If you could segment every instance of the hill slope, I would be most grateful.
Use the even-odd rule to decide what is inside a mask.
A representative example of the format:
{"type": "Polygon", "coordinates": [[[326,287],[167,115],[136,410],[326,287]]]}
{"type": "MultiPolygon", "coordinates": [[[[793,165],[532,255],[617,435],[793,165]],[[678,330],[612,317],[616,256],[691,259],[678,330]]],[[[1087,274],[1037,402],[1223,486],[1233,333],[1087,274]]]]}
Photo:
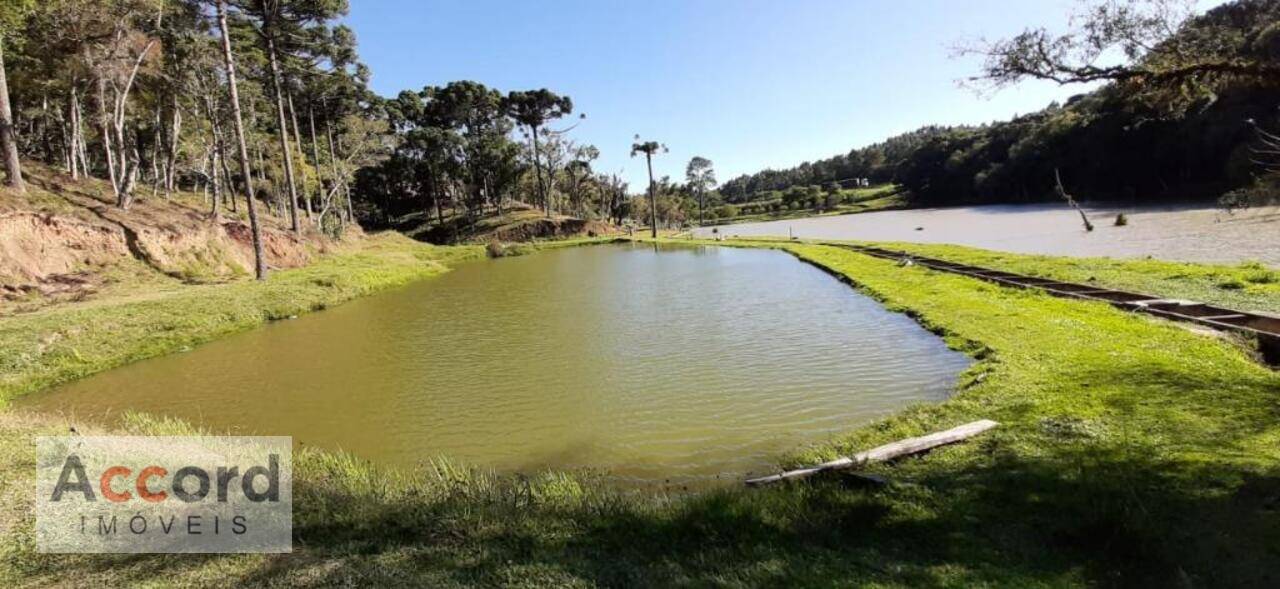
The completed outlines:
{"type": "MultiPolygon", "coordinates": [[[[133,290],[141,283],[154,290],[194,283],[223,282],[249,276],[253,269],[253,259],[250,230],[241,204],[238,212],[224,211],[216,220],[209,215],[205,195],[178,192],[168,199],[139,190],[142,195],[127,212],[114,206],[109,186],[98,179],[72,180],[62,173],[36,163],[25,164],[29,192],[21,196],[0,188],[0,314],[35,309],[55,301],[78,300],[127,284],[133,290]]],[[[301,236],[293,235],[286,222],[262,206],[261,219],[268,264],[274,269],[299,267],[334,247],[338,242],[308,226],[301,236]]]]}

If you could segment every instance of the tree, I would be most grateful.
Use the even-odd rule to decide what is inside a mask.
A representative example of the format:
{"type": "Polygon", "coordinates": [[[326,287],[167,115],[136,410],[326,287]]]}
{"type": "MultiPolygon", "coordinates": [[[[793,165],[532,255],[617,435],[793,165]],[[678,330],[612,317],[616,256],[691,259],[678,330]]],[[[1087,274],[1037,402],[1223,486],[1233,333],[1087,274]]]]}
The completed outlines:
{"type": "Polygon", "coordinates": [[[474,81],[449,82],[444,88],[429,88],[424,91],[432,124],[439,126],[442,130],[454,136],[455,150],[448,155],[452,158],[458,176],[456,180],[463,185],[467,210],[473,214],[481,212],[486,202],[494,199],[493,192],[505,190],[509,179],[502,168],[511,164],[514,152],[508,148],[511,123],[504,115],[502,107],[502,94],[474,81]]]}
{"type": "MultiPolygon", "coordinates": [[[[1280,62],[1274,52],[1244,36],[1231,35],[1209,15],[1195,19],[1192,4],[1181,0],[1090,0],[1073,20],[1071,31],[1056,35],[1043,28],[1030,28],[1010,38],[991,42],[983,41],[958,47],[959,53],[980,55],[986,59],[981,72],[969,81],[1003,88],[1026,79],[1041,79],[1063,84],[1111,81],[1169,111],[1180,111],[1203,99],[1214,100],[1216,90],[1229,84],[1280,78],[1280,62]],[[1109,63],[1108,58],[1117,53],[1124,56],[1123,63],[1109,63]]],[[[1280,13],[1275,3],[1260,2],[1243,10],[1269,10],[1276,14],[1254,34],[1277,34],[1265,31],[1280,13]]]]}
{"type": "Polygon", "coordinates": [[[395,137],[388,133],[389,127],[387,121],[367,114],[361,115],[352,114],[344,119],[341,134],[337,143],[343,147],[343,152],[336,154],[335,170],[339,175],[334,185],[321,199],[318,213],[317,224],[323,228],[326,217],[335,210],[339,189],[349,184],[359,169],[377,166],[387,159],[395,149],[397,141],[395,137]]]}
{"type": "Polygon", "coordinates": [[[282,44],[291,39],[304,39],[308,37],[308,29],[346,13],[348,8],[346,0],[248,0],[241,5],[244,11],[256,17],[261,22],[258,30],[265,50],[269,66],[268,73],[273,93],[277,128],[277,135],[283,160],[291,228],[296,233],[301,233],[297,209],[299,202],[293,157],[289,136],[289,120],[293,119],[295,143],[301,137],[297,129],[296,116],[286,117],[287,104],[281,62],[286,49],[282,44]]]}
{"type": "Polygon", "coordinates": [[[621,225],[628,212],[627,201],[627,183],[622,180],[620,174],[613,174],[607,175],[601,174],[597,179],[597,183],[602,189],[604,202],[602,207],[605,215],[614,225],[621,225]]]}
{"type": "Polygon", "coordinates": [[[9,187],[20,193],[25,192],[14,126],[4,59],[4,45],[12,31],[18,28],[27,13],[34,4],[33,0],[12,0],[4,7],[0,7],[0,155],[3,159],[9,187]]]}
{"type": "Polygon", "coordinates": [[[653,141],[640,142],[640,136],[636,135],[631,151],[632,158],[638,153],[645,153],[649,182],[649,208],[651,228],[651,237],[657,238],[657,188],[654,180],[652,166],[652,158],[655,154],[668,151],[666,146],[653,141]]]}
{"type": "Polygon", "coordinates": [[[586,212],[586,200],[585,193],[592,178],[591,162],[599,157],[599,151],[595,146],[589,145],[582,146],[570,145],[569,150],[570,160],[564,169],[566,178],[565,187],[572,209],[581,216],[586,212]]]}
{"type": "Polygon", "coordinates": [[[700,226],[704,223],[705,194],[716,184],[715,174],[712,161],[704,157],[696,156],[690,160],[686,169],[686,180],[693,191],[698,203],[698,220],[700,226]]]}
{"type": "Polygon", "coordinates": [[[526,91],[511,91],[503,102],[504,111],[519,124],[523,125],[529,129],[532,145],[532,150],[538,191],[548,218],[551,214],[551,207],[549,189],[543,178],[539,145],[539,132],[547,122],[572,114],[573,106],[571,99],[566,96],[560,96],[546,89],[526,91]]]}
{"type": "Polygon", "coordinates": [[[231,40],[227,22],[227,10],[225,0],[215,0],[218,23],[222,41],[223,56],[232,111],[232,116],[238,144],[242,174],[245,179],[248,215],[250,224],[255,264],[255,275],[258,280],[266,280],[267,268],[261,233],[258,220],[250,178],[251,174],[249,155],[241,113],[238,87],[231,40]]]}

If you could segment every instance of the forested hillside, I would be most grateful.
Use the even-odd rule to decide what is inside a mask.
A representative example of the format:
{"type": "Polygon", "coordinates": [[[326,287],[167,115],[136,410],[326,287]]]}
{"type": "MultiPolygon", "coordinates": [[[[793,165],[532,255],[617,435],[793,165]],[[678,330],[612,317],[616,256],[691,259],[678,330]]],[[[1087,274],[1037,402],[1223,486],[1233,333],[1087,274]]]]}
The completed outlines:
{"type": "Polygon", "coordinates": [[[296,240],[306,241],[308,226],[336,235],[354,219],[349,184],[355,171],[386,156],[388,130],[366,85],[369,71],[356,60],[354,33],[337,22],[348,10],[346,0],[285,1],[277,0],[16,0],[0,6],[0,37],[8,77],[0,76],[0,112],[0,133],[10,190],[19,196],[25,193],[20,160],[36,160],[59,169],[66,177],[45,182],[40,188],[56,192],[88,175],[108,182],[110,198],[122,219],[128,219],[132,205],[140,199],[167,199],[182,189],[204,194],[208,225],[218,227],[220,215],[248,212],[255,272],[263,278],[268,266],[258,209],[264,206],[286,221],[296,240]]]}
{"type": "Polygon", "coordinates": [[[446,225],[451,235],[486,216],[501,217],[512,207],[540,209],[545,216],[621,221],[631,208],[625,184],[616,176],[595,173],[591,166],[599,150],[572,140],[574,106],[570,98],[545,89],[498,91],[473,81],[459,81],[383,98],[368,90],[370,71],[358,60],[355,33],[341,22],[350,9],[347,0],[20,0],[0,5],[0,47],[10,76],[0,79],[0,96],[9,99],[0,123],[11,187],[22,192],[21,161],[37,161],[62,170],[71,182],[87,175],[109,181],[115,207],[126,212],[137,199],[167,198],[181,188],[205,194],[210,221],[224,211],[247,207],[257,236],[256,206],[285,217],[298,235],[309,224],[335,235],[354,219],[370,227],[412,227],[418,235],[436,235],[446,225]]]}
{"type": "Polygon", "coordinates": [[[1077,18],[1075,31],[1057,36],[1033,28],[1012,39],[963,48],[986,57],[986,66],[971,82],[998,89],[1029,77],[1062,83],[1107,82],[1103,88],[1009,121],[974,127],[927,127],[845,154],[783,170],[770,170],[729,180],[720,190],[731,203],[755,200],[764,192],[858,178],[901,184],[912,205],[932,205],[1032,201],[1054,199],[1054,170],[1059,170],[1065,184],[1079,197],[1154,202],[1217,198],[1263,200],[1275,197],[1274,176],[1267,177],[1268,167],[1275,168],[1274,134],[1280,124],[1280,5],[1276,0],[1239,0],[1187,19],[1173,11],[1174,2],[1098,3],[1077,18]],[[1103,65],[1113,53],[1129,56],[1126,63],[1103,65]]]}

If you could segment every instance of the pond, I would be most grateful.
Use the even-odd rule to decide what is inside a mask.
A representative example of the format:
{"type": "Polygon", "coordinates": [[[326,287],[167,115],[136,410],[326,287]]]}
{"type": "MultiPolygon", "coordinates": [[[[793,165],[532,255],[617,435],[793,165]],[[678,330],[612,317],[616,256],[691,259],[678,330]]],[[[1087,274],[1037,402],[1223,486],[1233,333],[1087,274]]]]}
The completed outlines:
{"type": "MultiPolygon", "coordinates": [[[[1077,212],[1062,204],[1024,204],[905,210],[719,226],[719,231],[726,236],[786,236],[790,233],[800,238],[959,244],[987,249],[1036,254],[1130,258],[1147,257],[1178,261],[1239,263],[1245,261],[1257,261],[1280,267],[1280,207],[1261,207],[1232,213],[1202,205],[1150,207],[1094,205],[1085,208],[1096,230],[1086,233],[1077,212]],[[1122,213],[1127,217],[1127,225],[1115,226],[1116,216],[1122,213]]],[[[711,228],[696,230],[700,236],[711,236],[711,228]]]]}
{"type": "Polygon", "coordinates": [[[141,362],[19,400],[14,405],[106,422],[128,409],[181,418],[218,433],[289,435],[302,444],[345,450],[376,462],[408,466],[439,456],[497,470],[528,472],[541,468],[600,469],[626,484],[672,481],[703,482],[768,470],[782,451],[823,440],[913,403],[945,400],[969,360],[904,315],[892,313],[822,271],[779,251],[712,247],[664,248],[625,244],[565,249],[463,265],[441,277],[216,341],[187,352],[141,362]]]}

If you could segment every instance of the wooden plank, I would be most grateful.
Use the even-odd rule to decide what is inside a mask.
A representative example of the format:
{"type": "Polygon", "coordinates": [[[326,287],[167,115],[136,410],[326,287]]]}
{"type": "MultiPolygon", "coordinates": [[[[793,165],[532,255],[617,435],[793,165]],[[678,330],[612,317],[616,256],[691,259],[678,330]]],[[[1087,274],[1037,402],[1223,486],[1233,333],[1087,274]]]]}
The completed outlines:
{"type": "Polygon", "coordinates": [[[850,457],[844,457],[813,466],[747,480],[746,485],[756,486],[804,478],[827,470],[840,470],[860,466],[870,462],[879,462],[920,453],[941,446],[959,442],[980,434],[996,427],[998,423],[991,420],[979,420],[944,431],[902,440],[874,448],[850,457]]]}

